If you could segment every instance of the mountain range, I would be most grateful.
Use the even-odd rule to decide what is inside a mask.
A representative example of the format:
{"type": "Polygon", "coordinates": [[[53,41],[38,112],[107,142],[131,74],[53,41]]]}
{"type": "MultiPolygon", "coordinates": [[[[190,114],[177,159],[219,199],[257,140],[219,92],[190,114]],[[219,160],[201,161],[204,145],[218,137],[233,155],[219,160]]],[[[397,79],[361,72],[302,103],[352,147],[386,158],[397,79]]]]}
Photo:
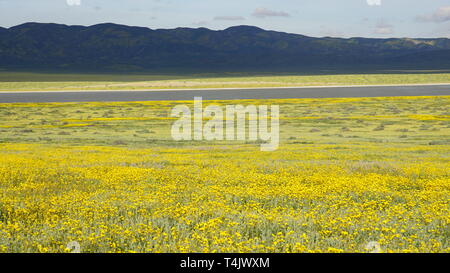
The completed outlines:
{"type": "Polygon", "coordinates": [[[334,38],[330,37],[318,38],[266,30],[252,26],[237,26],[218,31],[202,28],[154,29],[113,24],[109,23],[90,26],[69,26],[60,24],[34,23],[27,23],[9,28],[0,28],[0,69],[53,69],[138,71],[143,70],[259,70],[289,70],[315,68],[323,69],[356,68],[368,67],[389,69],[394,68],[417,69],[450,69],[450,39],[445,38],[427,39],[399,38],[382,39],[364,38],[334,38]]]}

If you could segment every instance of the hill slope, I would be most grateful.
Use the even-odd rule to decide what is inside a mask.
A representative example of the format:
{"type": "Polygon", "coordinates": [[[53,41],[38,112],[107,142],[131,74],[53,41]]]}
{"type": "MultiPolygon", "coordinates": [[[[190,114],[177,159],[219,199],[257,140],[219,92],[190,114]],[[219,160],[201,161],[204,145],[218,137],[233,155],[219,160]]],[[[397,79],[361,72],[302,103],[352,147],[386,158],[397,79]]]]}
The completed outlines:
{"type": "Polygon", "coordinates": [[[347,39],[333,38],[316,38],[299,35],[265,30],[250,26],[238,26],[219,31],[215,31],[204,28],[185,28],[153,30],[148,28],[109,24],[101,24],[88,27],[53,24],[27,23],[7,29],[0,28],[0,67],[5,68],[85,69],[100,70],[156,70],[161,69],[244,70],[248,69],[261,70],[323,68],[356,67],[415,68],[450,68],[450,39],[378,39],[356,38],[347,39]]]}

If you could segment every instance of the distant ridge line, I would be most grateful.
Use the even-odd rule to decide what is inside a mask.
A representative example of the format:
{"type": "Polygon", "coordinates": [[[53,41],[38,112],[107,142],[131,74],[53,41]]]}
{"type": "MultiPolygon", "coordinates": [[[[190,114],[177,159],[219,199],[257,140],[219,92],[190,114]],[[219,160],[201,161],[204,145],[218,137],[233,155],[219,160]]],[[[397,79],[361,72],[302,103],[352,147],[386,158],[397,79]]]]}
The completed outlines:
{"type": "Polygon", "coordinates": [[[339,69],[351,67],[357,69],[366,68],[403,69],[450,69],[450,39],[444,38],[429,39],[399,38],[380,39],[376,38],[318,38],[289,33],[265,30],[257,27],[244,25],[231,27],[223,30],[212,30],[205,28],[152,29],[145,27],[137,27],[108,23],[98,24],[90,26],[73,26],[51,23],[26,23],[8,28],[0,28],[0,68],[9,69],[67,69],[119,71],[166,70],[189,70],[212,71],[216,70],[251,71],[297,70],[302,69],[339,69]]]}

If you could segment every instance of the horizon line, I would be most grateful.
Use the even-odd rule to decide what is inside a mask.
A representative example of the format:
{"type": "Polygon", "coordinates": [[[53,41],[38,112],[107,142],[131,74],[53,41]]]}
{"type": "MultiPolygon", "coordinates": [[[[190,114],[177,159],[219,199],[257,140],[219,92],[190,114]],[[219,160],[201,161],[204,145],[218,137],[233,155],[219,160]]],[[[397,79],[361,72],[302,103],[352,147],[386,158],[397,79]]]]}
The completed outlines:
{"type": "Polygon", "coordinates": [[[358,36],[348,37],[326,36],[311,36],[298,33],[287,32],[285,31],[271,30],[256,26],[252,25],[236,25],[232,26],[222,29],[213,29],[206,27],[185,27],[183,26],[171,28],[153,28],[146,26],[140,26],[123,24],[119,23],[107,22],[90,25],[75,24],[71,24],[48,22],[42,22],[31,21],[8,27],[4,27],[0,26],[0,28],[7,29],[7,30],[29,24],[55,25],[59,25],[69,27],[83,27],[88,28],[97,26],[102,25],[110,25],[123,26],[133,28],[144,28],[152,31],[165,30],[187,29],[191,29],[195,30],[204,29],[211,31],[217,32],[229,30],[229,29],[239,27],[250,27],[259,29],[264,31],[282,33],[292,35],[297,35],[311,38],[315,38],[319,39],[322,38],[345,39],[354,39],[358,38],[379,40],[398,39],[421,39],[425,40],[430,39],[443,39],[450,40],[450,38],[446,37],[428,37],[424,38],[410,37],[384,37],[386,38],[378,37],[370,37],[358,36]]]}

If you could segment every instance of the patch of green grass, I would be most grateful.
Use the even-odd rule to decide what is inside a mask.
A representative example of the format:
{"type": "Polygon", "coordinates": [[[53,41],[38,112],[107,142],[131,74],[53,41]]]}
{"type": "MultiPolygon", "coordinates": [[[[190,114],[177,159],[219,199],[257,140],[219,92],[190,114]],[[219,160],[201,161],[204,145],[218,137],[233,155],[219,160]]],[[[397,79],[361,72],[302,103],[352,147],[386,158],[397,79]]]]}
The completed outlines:
{"type": "Polygon", "coordinates": [[[439,73],[394,73],[350,74],[255,74],[234,73],[177,75],[173,74],[164,75],[150,74],[69,74],[13,72],[0,71],[0,91],[36,91],[43,90],[47,91],[58,90],[132,90],[165,89],[222,88],[282,87],[305,86],[363,85],[404,84],[417,84],[450,83],[450,73],[445,72],[439,73]]]}
{"type": "MultiPolygon", "coordinates": [[[[281,117],[280,121],[281,129],[280,136],[282,145],[310,144],[351,144],[364,145],[368,143],[374,143],[420,145],[439,144],[450,136],[450,124],[448,108],[450,97],[440,97],[359,98],[327,99],[250,100],[233,101],[233,104],[280,104],[281,117]]],[[[169,116],[171,109],[178,104],[192,104],[192,102],[163,102],[65,103],[40,103],[0,104],[0,142],[29,143],[37,142],[81,145],[112,145],[136,147],[164,145],[205,145],[205,142],[173,142],[170,133],[171,125],[175,120],[169,116]]],[[[227,105],[230,101],[211,101],[204,104],[212,104],[227,105]]],[[[257,144],[231,142],[232,145],[257,144]]],[[[218,142],[211,145],[222,145],[227,142],[218,142]]]]}

